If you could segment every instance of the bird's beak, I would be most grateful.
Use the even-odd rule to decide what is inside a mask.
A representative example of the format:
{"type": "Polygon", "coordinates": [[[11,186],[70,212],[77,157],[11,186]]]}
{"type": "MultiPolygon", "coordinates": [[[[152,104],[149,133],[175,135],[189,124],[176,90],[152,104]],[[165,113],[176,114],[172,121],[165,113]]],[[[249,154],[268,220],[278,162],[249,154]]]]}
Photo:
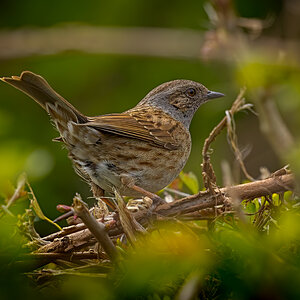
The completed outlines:
{"type": "Polygon", "coordinates": [[[216,92],[212,91],[208,91],[207,95],[207,99],[211,100],[209,99],[219,98],[225,96],[223,93],[216,92]]]}

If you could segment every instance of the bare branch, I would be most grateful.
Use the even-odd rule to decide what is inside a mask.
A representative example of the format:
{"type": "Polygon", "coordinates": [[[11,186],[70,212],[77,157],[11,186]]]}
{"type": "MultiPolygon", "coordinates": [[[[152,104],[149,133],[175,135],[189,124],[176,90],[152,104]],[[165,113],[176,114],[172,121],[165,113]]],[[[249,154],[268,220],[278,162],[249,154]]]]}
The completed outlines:
{"type": "Polygon", "coordinates": [[[187,29],[153,28],[143,28],[135,27],[128,28],[98,27],[94,26],[69,24],[69,25],[54,26],[49,28],[23,28],[11,30],[0,30],[0,59],[11,59],[36,55],[44,55],[55,54],[66,51],[81,51],[86,53],[109,54],[134,55],[174,58],[202,59],[236,60],[234,53],[240,53],[239,50],[252,49],[252,52],[261,51],[265,53],[269,56],[277,57],[279,47],[283,51],[298,59],[300,46],[299,41],[293,40],[270,38],[265,36],[261,39],[257,38],[252,40],[248,40],[237,35],[235,30],[227,33],[225,39],[218,36],[218,32],[211,31],[210,35],[202,31],[187,29]],[[213,47],[207,46],[211,44],[209,36],[213,37],[213,47]]]}
{"type": "MultiPolygon", "coordinates": [[[[291,173],[278,176],[275,176],[262,180],[219,189],[220,194],[214,195],[204,192],[177,200],[173,202],[164,204],[157,207],[154,214],[166,217],[177,216],[181,218],[186,215],[187,219],[191,220],[193,216],[197,219],[209,219],[209,212],[213,213],[215,206],[224,204],[224,196],[229,197],[233,194],[241,201],[245,199],[251,199],[268,195],[275,193],[280,193],[288,190],[292,190],[296,187],[294,177],[291,173]]],[[[53,252],[70,252],[78,250],[88,245],[92,245],[96,242],[91,232],[87,228],[83,229],[83,224],[77,227],[72,226],[69,230],[73,230],[77,229],[79,231],[67,234],[68,230],[65,232],[59,232],[59,238],[55,238],[52,242],[38,249],[38,253],[53,252]]],[[[110,237],[120,235],[123,231],[121,223],[117,221],[110,221],[101,225],[105,226],[107,232],[110,237]]],[[[135,219],[140,223],[146,225],[149,221],[149,216],[147,212],[142,211],[134,214],[135,219]]],[[[54,239],[54,234],[43,239],[48,240],[54,239]]]]}
{"type": "Polygon", "coordinates": [[[242,88],[239,94],[236,99],[231,106],[230,110],[226,111],[226,115],[220,122],[211,132],[208,137],[205,141],[202,151],[203,160],[202,165],[202,171],[203,181],[206,189],[210,191],[212,194],[216,192],[214,190],[216,187],[216,177],[214,172],[213,167],[210,161],[210,157],[209,150],[212,143],[225,127],[227,126],[227,134],[229,142],[244,173],[248,179],[253,180],[253,179],[248,173],[244,165],[241,154],[238,148],[237,142],[237,138],[235,132],[234,126],[233,119],[234,114],[242,110],[247,109],[251,109],[252,106],[249,104],[245,104],[244,96],[246,89],[242,88]]]}
{"type": "Polygon", "coordinates": [[[124,201],[122,197],[116,189],[114,189],[114,191],[117,201],[117,209],[120,222],[124,232],[125,233],[127,238],[133,245],[136,240],[136,238],[135,233],[139,231],[140,232],[146,232],[146,230],[136,221],[134,217],[127,209],[125,205],[124,201]]]}
{"type": "Polygon", "coordinates": [[[272,96],[272,91],[265,89],[262,93],[260,97],[253,97],[258,100],[256,100],[256,106],[259,112],[260,116],[259,120],[260,122],[260,127],[262,131],[271,143],[273,149],[278,156],[284,161],[285,161],[287,153],[295,146],[295,142],[293,137],[290,131],[285,122],[280,114],[279,110],[272,96]]]}
{"type": "Polygon", "coordinates": [[[0,210],[0,216],[1,218],[4,214],[3,213],[9,214],[12,215],[12,214],[9,210],[10,206],[12,206],[15,202],[17,200],[21,197],[26,193],[24,190],[24,189],[26,182],[27,179],[25,174],[22,174],[18,179],[17,187],[16,188],[12,196],[6,201],[6,205],[2,205],[1,208],[3,210],[0,210]]]}
{"type": "Polygon", "coordinates": [[[203,33],[193,30],[179,30],[164,28],[119,28],[99,27],[84,25],[77,26],[73,24],[65,26],[57,26],[49,28],[25,28],[13,30],[0,31],[0,50],[0,58],[7,58],[25,57],[38,54],[43,55],[54,54],[69,50],[82,51],[88,53],[92,53],[153,56],[179,58],[197,58],[203,41],[203,33]]]}
{"type": "Polygon", "coordinates": [[[117,251],[114,245],[108,235],[105,229],[105,225],[102,223],[97,221],[94,216],[92,216],[79,195],[78,193],[74,198],[73,201],[73,207],[74,211],[81,219],[100,244],[111,259],[112,261],[116,259],[117,255],[117,251]]]}

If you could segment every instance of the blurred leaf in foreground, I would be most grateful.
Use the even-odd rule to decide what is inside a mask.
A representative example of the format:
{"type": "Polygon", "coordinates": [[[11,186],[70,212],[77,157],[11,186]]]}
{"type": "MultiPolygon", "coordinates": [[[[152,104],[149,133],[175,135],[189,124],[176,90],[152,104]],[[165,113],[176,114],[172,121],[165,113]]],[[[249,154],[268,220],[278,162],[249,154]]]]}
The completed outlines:
{"type": "Polygon", "coordinates": [[[199,183],[197,178],[195,174],[191,172],[187,173],[185,173],[182,171],[179,175],[179,177],[181,180],[188,188],[193,194],[196,194],[199,190],[199,183]]]}

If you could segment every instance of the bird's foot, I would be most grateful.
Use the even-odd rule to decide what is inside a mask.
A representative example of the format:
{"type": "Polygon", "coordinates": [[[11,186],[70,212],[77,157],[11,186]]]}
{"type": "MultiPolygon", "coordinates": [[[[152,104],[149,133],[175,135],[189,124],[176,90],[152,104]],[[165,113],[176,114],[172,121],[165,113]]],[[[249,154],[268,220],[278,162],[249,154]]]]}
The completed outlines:
{"type": "Polygon", "coordinates": [[[150,208],[150,210],[154,211],[158,206],[165,203],[165,202],[162,198],[157,195],[142,188],[136,185],[133,178],[129,176],[122,176],[121,179],[122,184],[123,184],[129,188],[141,194],[142,195],[146,196],[152,200],[152,204],[150,208]]]}

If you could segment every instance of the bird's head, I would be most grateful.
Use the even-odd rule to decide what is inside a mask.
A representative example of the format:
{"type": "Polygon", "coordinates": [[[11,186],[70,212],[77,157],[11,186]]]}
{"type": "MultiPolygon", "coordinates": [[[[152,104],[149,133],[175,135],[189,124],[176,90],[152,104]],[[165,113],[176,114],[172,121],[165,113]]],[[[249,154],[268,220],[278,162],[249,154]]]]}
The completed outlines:
{"type": "Polygon", "coordinates": [[[168,82],[164,83],[155,88],[151,91],[140,101],[138,105],[147,105],[162,109],[165,112],[169,114],[176,119],[183,122],[186,127],[189,127],[191,121],[195,113],[200,106],[204,103],[212,99],[222,97],[224,96],[224,94],[208,90],[205,86],[200,83],[189,80],[175,80],[168,82]]]}

